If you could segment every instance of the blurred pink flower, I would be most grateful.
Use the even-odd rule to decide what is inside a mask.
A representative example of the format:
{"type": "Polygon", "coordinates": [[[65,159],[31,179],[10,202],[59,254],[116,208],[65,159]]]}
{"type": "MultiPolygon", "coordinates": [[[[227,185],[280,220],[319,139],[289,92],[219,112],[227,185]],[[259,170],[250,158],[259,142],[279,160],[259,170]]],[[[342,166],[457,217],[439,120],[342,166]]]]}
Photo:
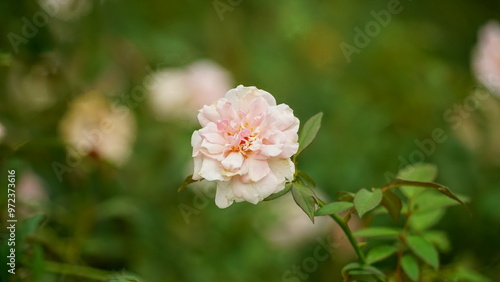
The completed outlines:
{"type": "Polygon", "coordinates": [[[149,87],[150,97],[149,101],[155,115],[162,120],[166,120],[174,118],[189,118],[193,117],[197,110],[206,105],[210,104],[224,95],[227,90],[231,88],[232,80],[230,74],[223,68],[214,62],[209,60],[203,60],[192,63],[184,69],[166,69],[155,74],[152,78],[152,82],[149,87]]]}
{"type": "Polygon", "coordinates": [[[478,80],[492,92],[500,96],[500,25],[494,21],[490,21],[479,30],[478,43],[474,51],[473,58],[473,69],[478,80]]]}
{"type": "Polygon", "coordinates": [[[295,170],[295,166],[289,158],[297,152],[299,120],[294,116],[291,108],[284,104],[277,105],[273,96],[268,92],[252,87],[245,87],[241,85],[228,91],[225,96],[209,106],[205,106],[199,111],[198,120],[203,128],[194,132],[192,138],[194,165],[193,180],[204,179],[211,181],[217,181],[216,204],[221,208],[227,207],[234,202],[246,201],[256,204],[268,196],[284,189],[286,181],[292,181],[295,170]]]}

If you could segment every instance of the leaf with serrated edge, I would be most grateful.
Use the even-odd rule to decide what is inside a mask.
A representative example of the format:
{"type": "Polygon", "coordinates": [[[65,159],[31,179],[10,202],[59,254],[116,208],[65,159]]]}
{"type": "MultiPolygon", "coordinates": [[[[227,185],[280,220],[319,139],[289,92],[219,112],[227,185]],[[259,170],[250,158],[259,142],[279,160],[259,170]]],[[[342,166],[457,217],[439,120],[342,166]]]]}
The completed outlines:
{"type": "Polygon", "coordinates": [[[299,183],[293,183],[291,190],[294,199],[297,204],[308,216],[314,223],[314,218],[316,199],[313,191],[309,188],[299,183]]]}
{"type": "Polygon", "coordinates": [[[311,117],[304,125],[300,133],[298,141],[299,145],[299,147],[295,157],[297,156],[313,142],[321,126],[321,122],[323,114],[321,112],[311,117]]]}
{"type": "Polygon", "coordinates": [[[373,192],[369,192],[369,191],[365,189],[360,189],[356,194],[354,200],[354,205],[357,211],[359,216],[361,217],[367,212],[377,207],[380,203],[382,199],[383,195],[381,189],[374,189],[373,192]]]}
{"type": "Polygon", "coordinates": [[[436,270],[438,269],[439,265],[439,258],[438,253],[432,244],[423,238],[415,235],[411,235],[406,238],[406,242],[409,247],[413,252],[413,253],[419,257],[425,262],[431,266],[436,270]]]}
{"type": "Polygon", "coordinates": [[[353,207],[353,203],[349,202],[332,202],[334,203],[329,203],[320,208],[316,211],[316,216],[327,215],[337,213],[353,207]]]}
{"type": "Polygon", "coordinates": [[[383,192],[383,194],[382,205],[386,208],[392,218],[396,221],[398,221],[401,213],[402,203],[398,196],[389,190],[387,190],[383,192]]]}
{"type": "Polygon", "coordinates": [[[407,275],[412,281],[418,281],[419,277],[419,266],[417,261],[411,254],[407,254],[403,256],[401,261],[401,265],[404,271],[407,275]]]}
{"type": "Polygon", "coordinates": [[[395,253],[398,249],[394,246],[387,245],[383,245],[374,248],[369,251],[366,258],[367,263],[370,264],[380,261],[390,256],[395,253]]]}

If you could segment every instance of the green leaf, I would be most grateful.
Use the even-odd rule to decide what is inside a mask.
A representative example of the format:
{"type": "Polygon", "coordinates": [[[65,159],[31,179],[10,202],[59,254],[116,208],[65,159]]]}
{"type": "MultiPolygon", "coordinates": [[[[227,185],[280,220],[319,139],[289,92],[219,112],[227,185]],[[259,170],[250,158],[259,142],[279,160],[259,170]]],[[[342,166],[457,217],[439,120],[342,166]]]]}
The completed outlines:
{"type": "Polygon", "coordinates": [[[361,264],[357,263],[358,262],[353,262],[348,264],[342,268],[341,272],[344,277],[351,271],[353,270],[357,270],[361,269],[361,264]]]}
{"type": "MultiPolygon", "coordinates": [[[[423,164],[416,164],[408,166],[399,171],[396,178],[404,180],[417,181],[426,182],[430,182],[434,181],[434,180],[437,175],[437,168],[435,165],[422,163],[423,164]]],[[[411,186],[401,186],[401,190],[407,198],[411,198],[418,194],[421,190],[415,188],[411,186]]]]}
{"type": "MultiPolygon", "coordinates": [[[[441,194],[431,190],[426,190],[428,191],[424,191],[414,198],[413,202],[414,210],[420,212],[424,212],[455,205],[460,204],[457,201],[447,196],[448,195],[441,194]]],[[[469,201],[468,197],[461,195],[455,195],[463,202],[467,202],[469,201]]]]}
{"type": "Polygon", "coordinates": [[[366,258],[366,263],[371,264],[380,261],[386,258],[395,253],[398,249],[394,246],[387,245],[383,245],[374,248],[369,251],[366,258]]]}
{"type": "Polygon", "coordinates": [[[355,195],[355,194],[349,192],[341,191],[337,193],[337,196],[339,196],[338,201],[340,201],[353,202],[355,195]]]}
{"type": "Polygon", "coordinates": [[[19,229],[17,232],[17,236],[16,240],[19,242],[23,241],[25,237],[35,232],[44,220],[45,220],[46,216],[41,214],[39,214],[26,219],[20,223],[19,229]]]}
{"type": "Polygon", "coordinates": [[[369,265],[362,265],[356,262],[352,262],[354,263],[350,263],[343,268],[342,268],[341,272],[343,276],[344,277],[348,277],[352,275],[376,275],[381,277],[385,277],[385,274],[377,268],[373,266],[369,265]]]}
{"type": "Polygon", "coordinates": [[[323,114],[321,112],[311,117],[304,125],[300,133],[298,141],[299,145],[299,147],[295,157],[297,156],[313,142],[321,126],[321,122],[323,114]]]}
{"type": "Polygon", "coordinates": [[[413,253],[419,257],[425,262],[437,270],[439,266],[439,260],[438,253],[432,244],[420,236],[411,235],[406,238],[406,242],[409,247],[413,252],[413,253]]]}
{"type": "Polygon", "coordinates": [[[287,183],[282,191],[272,194],[264,199],[264,201],[268,201],[276,199],[284,195],[289,192],[292,186],[292,183],[287,183]]]}
{"type": "Polygon", "coordinates": [[[399,221],[400,216],[402,207],[402,203],[398,196],[391,191],[386,189],[383,193],[382,205],[386,208],[390,215],[395,221],[399,221]]]}
{"type": "Polygon", "coordinates": [[[436,190],[461,204],[465,207],[467,208],[467,207],[464,202],[449,190],[449,188],[437,183],[431,182],[412,181],[408,180],[398,179],[393,180],[393,181],[386,185],[386,187],[392,188],[393,187],[399,187],[410,186],[431,189],[436,190]]]}
{"type": "Polygon", "coordinates": [[[456,271],[452,277],[452,281],[459,281],[478,282],[490,282],[491,280],[479,273],[461,266],[456,269],[456,271]]]}
{"type": "Polygon", "coordinates": [[[433,244],[436,248],[442,252],[447,252],[451,249],[450,242],[445,232],[441,231],[434,230],[432,231],[428,231],[422,235],[427,241],[433,244]]]}
{"type": "Polygon", "coordinates": [[[310,188],[303,185],[299,183],[293,183],[292,188],[291,187],[293,197],[298,206],[308,215],[312,222],[314,222],[314,215],[315,211],[316,197],[314,193],[310,188]]]}
{"type": "Polygon", "coordinates": [[[369,191],[365,189],[360,189],[356,194],[354,200],[354,205],[357,211],[359,216],[361,217],[367,212],[373,209],[379,205],[382,199],[383,195],[381,189],[374,189],[373,192],[369,192],[369,191]]]}
{"type": "Polygon", "coordinates": [[[416,231],[422,231],[427,229],[433,226],[439,222],[444,215],[446,210],[442,209],[436,209],[431,211],[423,212],[414,212],[409,219],[409,224],[411,228],[411,230],[416,231]]]}
{"type": "Polygon", "coordinates": [[[413,281],[418,281],[419,279],[419,266],[417,261],[411,254],[407,254],[402,257],[401,263],[402,267],[402,268],[409,278],[413,281]]]}
{"type": "Polygon", "coordinates": [[[305,185],[312,188],[316,187],[316,185],[313,179],[308,175],[304,172],[299,170],[297,172],[297,178],[305,185]]]}
{"type": "Polygon", "coordinates": [[[370,228],[366,228],[358,230],[353,232],[353,235],[357,237],[396,237],[403,230],[395,228],[377,227],[368,227],[370,228]]]}
{"type": "Polygon", "coordinates": [[[201,180],[193,180],[193,176],[192,174],[187,177],[186,178],[179,188],[178,189],[177,191],[180,192],[186,188],[189,184],[194,183],[199,181],[201,180]]]}
{"type": "Polygon", "coordinates": [[[329,203],[320,208],[316,211],[316,216],[327,215],[337,213],[353,207],[353,203],[349,202],[332,202],[334,203],[329,203]]]}

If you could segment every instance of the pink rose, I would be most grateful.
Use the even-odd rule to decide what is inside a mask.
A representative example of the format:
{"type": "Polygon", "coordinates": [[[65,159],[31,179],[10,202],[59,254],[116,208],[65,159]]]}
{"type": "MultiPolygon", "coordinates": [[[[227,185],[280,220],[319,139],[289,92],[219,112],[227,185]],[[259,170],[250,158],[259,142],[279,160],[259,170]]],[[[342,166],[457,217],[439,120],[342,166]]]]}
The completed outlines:
{"type": "Polygon", "coordinates": [[[283,104],[277,105],[273,96],[268,92],[252,87],[245,87],[241,85],[228,91],[225,96],[209,106],[205,106],[199,111],[198,120],[203,128],[194,132],[192,138],[194,165],[193,180],[205,179],[211,181],[217,181],[216,204],[221,208],[229,207],[234,201],[239,202],[246,201],[256,204],[268,196],[284,189],[285,183],[293,180],[295,169],[294,163],[289,158],[298,151],[298,135],[299,121],[293,114],[293,110],[287,105],[283,104]]]}
{"type": "Polygon", "coordinates": [[[477,78],[482,83],[492,92],[500,96],[500,26],[496,21],[491,21],[479,30],[478,43],[474,52],[473,61],[473,68],[477,78]]]}

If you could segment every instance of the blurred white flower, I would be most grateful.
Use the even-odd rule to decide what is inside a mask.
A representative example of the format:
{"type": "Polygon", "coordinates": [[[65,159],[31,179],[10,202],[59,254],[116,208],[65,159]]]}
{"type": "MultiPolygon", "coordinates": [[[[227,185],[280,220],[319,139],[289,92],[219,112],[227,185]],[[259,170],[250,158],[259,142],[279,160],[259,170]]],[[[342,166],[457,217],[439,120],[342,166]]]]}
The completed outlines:
{"type": "Polygon", "coordinates": [[[494,21],[490,21],[480,29],[478,37],[478,43],[474,51],[472,66],[473,64],[473,69],[478,80],[492,92],[499,96],[500,96],[500,25],[494,21]]]}
{"type": "Polygon", "coordinates": [[[122,165],[128,158],[131,153],[131,147],[135,138],[135,120],[132,113],[128,108],[114,105],[103,96],[95,92],[90,92],[75,99],[70,106],[68,111],[60,123],[60,131],[64,140],[70,147],[69,149],[77,152],[80,156],[93,155],[107,160],[116,165],[122,165]]]}
{"type": "Polygon", "coordinates": [[[76,20],[88,14],[92,7],[93,1],[83,0],[39,0],[40,6],[46,11],[48,15],[55,17],[61,20],[66,21],[76,20]]]}
{"type": "Polygon", "coordinates": [[[209,60],[202,60],[191,64],[185,68],[167,69],[160,71],[153,75],[148,86],[150,105],[156,117],[162,120],[168,120],[173,118],[194,119],[198,110],[204,106],[210,104],[219,98],[223,97],[227,91],[231,88],[232,80],[230,74],[223,68],[214,62],[209,60]]]}

